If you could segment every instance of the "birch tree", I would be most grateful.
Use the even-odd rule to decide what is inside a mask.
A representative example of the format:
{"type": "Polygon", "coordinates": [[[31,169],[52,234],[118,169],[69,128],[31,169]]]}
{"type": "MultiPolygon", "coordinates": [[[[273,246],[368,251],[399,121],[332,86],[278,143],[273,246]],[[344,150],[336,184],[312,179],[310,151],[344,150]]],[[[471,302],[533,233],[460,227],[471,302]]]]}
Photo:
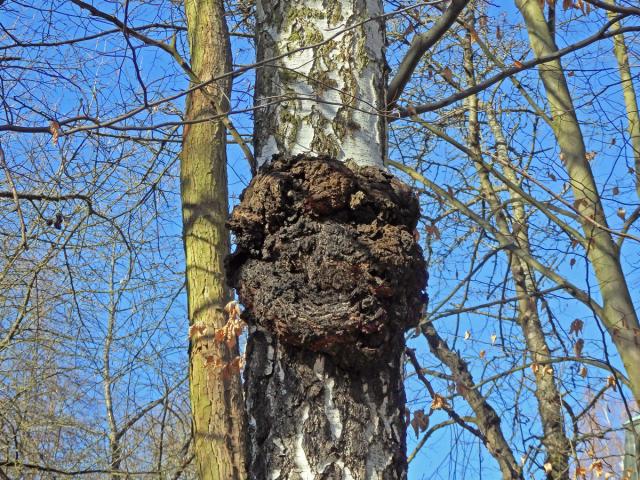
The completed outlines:
{"type": "Polygon", "coordinates": [[[632,311],[638,274],[638,171],[637,52],[640,11],[631,1],[519,1],[519,9],[486,1],[382,2],[249,1],[161,0],[58,0],[45,2],[0,2],[1,97],[0,230],[0,478],[123,478],[396,478],[429,476],[556,479],[627,475],[619,466],[621,424],[636,414],[632,311]],[[243,471],[242,402],[234,335],[225,347],[229,290],[222,279],[225,268],[243,303],[250,332],[244,369],[248,419],[247,471],[243,471]],[[235,229],[236,254],[221,266],[229,243],[223,225],[229,204],[250,173],[257,173],[228,224],[235,229]],[[192,411],[188,409],[187,364],[190,368],[192,411]],[[426,269],[431,300],[423,307],[426,269]]]}
{"type": "Polygon", "coordinates": [[[251,183],[229,221],[239,243],[229,265],[232,284],[237,288],[250,328],[245,377],[249,432],[248,473],[253,478],[406,478],[404,395],[401,357],[406,329],[415,325],[421,313],[426,276],[420,250],[413,235],[418,217],[418,204],[410,189],[383,170],[386,153],[385,90],[385,25],[382,1],[362,2],[347,0],[317,2],[307,0],[288,2],[258,1],[256,8],[257,75],[254,146],[260,173],[251,183]]]}

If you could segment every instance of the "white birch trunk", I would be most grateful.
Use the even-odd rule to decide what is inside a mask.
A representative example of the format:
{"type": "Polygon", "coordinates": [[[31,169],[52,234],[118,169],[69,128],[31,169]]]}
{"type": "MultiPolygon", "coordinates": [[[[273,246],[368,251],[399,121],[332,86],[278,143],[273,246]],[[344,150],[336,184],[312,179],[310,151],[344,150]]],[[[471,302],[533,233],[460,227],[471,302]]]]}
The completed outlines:
{"type": "MultiPolygon", "coordinates": [[[[348,245],[358,244],[361,230],[387,225],[408,244],[413,242],[410,217],[417,221],[418,204],[400,221],[375,212],[379,205],[358,187],[343,198],[342,175],[327,158],[316,161],[331,174],[313,177],[311,170],[295,173],[266,169],[253,181],[230,223],[240,245],[230,262],[232,281],[246,307],[246,318],[250,325],[245,382],[248,416],[248,472],[251,479],[294,479],[393,480],[406,478],[405,405],[401,356],[404,350],[405,321],[417,323],[425,278],[420,248],[415,244],[410,249],[418,258],[410,264],[419,279],[400,291],[410,291],[411,301],[404,294],[354,301],[355,292],[368,292],[341,279],[364,264],[348,245]],[[303,182],[309,180],[319,192],[299,203],[320,209],[305,219],[305,210],[273,209],[274,197],[285,203],[298,201],[303,182]],[[366,313],[368,301],[385,303],[385,319],[366,313]],[[283,302],[283,310],[271,315],[264,299],[267,289],[274,303],[283,302]],[[332,319],[358,319],[353,324],[333,330],[332,319]],[[310,324],[311,343],[302,339],[306,332],[298,328],[304,321],[310,324]],[[363,201],[374,211],[371,221],[361,216],[363,201]],[[290,310],[300,301],[304,312],[290,310]],[[311,301],[299,299],[313,291],[311,301]],[[336,198],[348,199],[336,208],[336,198]],[[286,283],[281,295],[272,293],[286,283]]],[[[275,155],[316,157],[327,157],[359,166],[383,167],[386,152],[385,89],[386,85],[385,34],[382,0],[257,0],[257,61],[266,63],[256,70],[254,148],[258,166],[269,166],[275,155]]],[[[391,278],[370,268],[355,277],[354,284],[363,278],[391,278]]],[[[371,170],[381,184],[390,184],[391,175],[371,170]]]]}
{"type": "Polygon", "coordinates": [[[382,167],[386,148],[386,130],[384,116],[386,75],[385,50],[385,33],[382,2],[378,0],[296,0],[280,1],[259,0],[257,4],[257,61],[264,61],[294,52],[259,68],[257,72],[255,99],[256,107],[254,137],[255,155],[259,165],[269,162],[273,154],[282,153],[293,155],[302,153],[325,154],[342,161],[351,160],[361,165],[373,165],[382,167]]]}

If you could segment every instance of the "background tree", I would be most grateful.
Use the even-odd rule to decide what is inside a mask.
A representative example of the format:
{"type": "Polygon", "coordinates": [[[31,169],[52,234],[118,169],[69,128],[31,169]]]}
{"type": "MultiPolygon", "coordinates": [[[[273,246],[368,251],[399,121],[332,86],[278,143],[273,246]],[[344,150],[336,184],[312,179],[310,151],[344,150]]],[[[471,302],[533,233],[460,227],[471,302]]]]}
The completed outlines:
{"type": "MultiPolygon", "coordinates": [[[[229,240],[225,225],[228,212],[226,137],[225,127],[220,115],[228,112],[232,78],[228,76],[201,89],[197,89],[188,94],[181,158],[181,182],[187,289],[190,321],[190,382],[198,479],[246,479],[244,449],[244,423],[245,419],[239,371],[229,368],[238,353],[237,344],[219,341],[216,331],[222,331],[230,317],[225,307],[232,299],[224,277],[224,260],[229,251],[229,240]]],[[[189,1],[185,1],[191,63],[190,72],[192,84],[197,85],[202,79],[221,76],[231,71],[231,52],[223,1],[189,1]]],[[[233,332],[230,339],[235,341],[237,333],[233,332]]]]}
{"type": "MultiPolygon", "coordinates": [[[[480,20],[477,27],[471,34],[473,49],[476,54],[476,71],[482,72],[475,84],[488,89],[482,95],[479,103],[482,107],[479,125],[486,125],[486,130],[481,131],[481,152],[488,158],[479,164],[486,173],[473,178],[467,174],[471,167],[477,170],[478,155],[460,137],[459,130],[473,126],[473,109],[468,113],[468,117],[461,117],[460,110],[453,102],[463,97],[473,101],[478,87],[464,81],[469,69],[466,63],[462,71],[451,66],[443,67],[437,56],[437,52],[425,58],[426,77],[442,78],[442,84],[455,93],[441,92],[439,100],[433,101],[429,98],[420,99],[421,89],[415,89],[418,98],[407,99],[410,106],[405,111],[406,115],[422,112],[427,118],[411,117],[415,126],[424,129],[424,145],[437,150],[437,143],[432,140],[438,138],[452,146],[466,158],[474,160],[475,165],[462,162],[429,162],[428,176],[406,169],[415,179],[427,186],[427,192],[433,195],[434,214],[428,215],[427,231],[431,237],[430,244],[438,246],[442,243],[444,250],[429,257],[433,259],[452,258],[453,251],[467,251],[462,258],[473,258],[471,265],[460,265],[451,270],[454,264],[447,262],[442,265],[444,277],[442,281],[445,290],[448,282],[444,278],[454,276],[461,280],[450,294],[443,293],[444,302],[437,304],[436,311],[442,309],[457,297],[461,299],[460,305],[455,308],[447,308],[436,314],[430,313],[427,318],[432,324],[428,329],[433,329],[433,320],[455,318],[454,341],[460,331],[467,332],[459,337],[467,344],[477,344],[477,350],[471,355],[476,355],[483,372],[493,368],[499,358],[503,361],[511,355],[519,359],[528,358],[520,356],[520,349],[508,341],[507,332],[513,332],[513,328],[503,324],[504,319],[510,318],[506,311],[524,300],[530,302],[532,297],[539,300],[547,319],[542,325],[547,341],[551,346],[549,360],[543,360],[545,353],[529,346],[529,353],[535,359],[537,351],[544,354],[529,365],[540,390],[540,378],[550,378],[555,375],[559,384],[562,406],[559,412],[563,416],[572,451],[585,452],[584,456],[576,455],[571,463],[576,467],[572,473],[580,476],[584,473],[601,474],[608,469],[610,473],[618,468],[610,459],[597,458],[592,444],[595,432],[605,435],[606,428],[590,428],[587,433],[580,422],[600,401],[609,402],[607,394],[619,378],[622,384],[626,379],[615,367],[620,365],[611,352],[611,345],[599,328],[598,316],[591,325],[595,330],[585,342],[583,329],[587,323],[585,317],[593,316],[593,299],[600,296],[591,290],[599,282],[591,277],[590,270],[582,271],[584,290],[577,288],[575,282],[580,282],[580,276],[576,276],[574,268],[578,261],[573,255],[581,235],[575,226],[580,217],[574,214],[574,199],[566,200],[567,188],[562,185],[563,157],[549,158],[547,152],[553,152],[553,147],[549,147],[542,124],[551,123],[550,116],[544,109],[545,102],[539,98],[531,78],[521,76],[514,78],[509,70],[515,73],[536,63],[526,61],[526,46],[518,47],[517,36],[504,27],[503,20],[498,18],[497,25],[492,25],[486,12],[479,7],[478,14],[480,20]],[[512,277],[505,276],[508,282],[515,282],[513,287],[508,283],[497,283],[493,280],[503,274],[494,262],[494,256],[502,251],[511,252],[510,268],[518,258],[525,261],[526,268],[512,273],[512,277]],[[588,308],[581,319],[577,311],[572,311],[563,328],[564,305],[555,292],[558,287],[564,288],[566,293],[586,304],[588,308]],[[493,332],[489,338],[474,340],[475,321],[467,318],[478,308],[483,322],[495,314],[498,324],[485,323],[493,332]],[[577,382],[582,376],[587,381],[580,387],[589,392],[592,388],[591,369],[585,365],[598,366],[604,370],[600,377],[605,384],[593,394],[577,395],[577,382]],[[568,257],[559,253],[557,258],[548,253],[555,250],[548,241],[557,242],[559,238],[568,238],[564,252],[570,252],[568,257]],[[491,205],[491,197],[486,195],[486,188],[469,180],[478,177],[485,186],[488,182],[497,193],[498,204],[491,205]],[[518,277],[524,279],[533,272],[530,294],[518,293],[518,277]],[[469,305],[474,289],[486,289],[486,297],[475,307],[469,305]],[[547,367],[550,363],[560,365],[568,360],[579,362],[568,369],[564,368],[558,373],[547,367]],[[600,354],[585,354],[589,339],[601,346],[600,354]],[[500,224],[511,223],[515,239],[501,231],[500,224]],[[493,249],[483,250],[489,237],[495,239],[497,247],[493,249]],[[457,241],[451,238],[443,242],[445,235],[453,229],[458,233],[457,241]],[[473,222],[466,234],[462,227],[465,217],[473,222]],[[549,287],[554,290],[545,292],[541,285],[549,281],[556,284],[549,287]],[[497,42],[506,46],[495,49],[487,46],[497,42]],[[499,81],[508,78],[513,89],[499,81]],[[503,59],[510,57],[514,59],[512,66],[503,59]],[[451,110],[442,112],[441,108],[451,104],[451,110]],[[526,149],[526,142],[530,137],[532,146],[526,149]],[[468,275],[459,275],[459,270],[468,271],[468,275]],[[481,267],[488,263],[490,267],[489,271],[481,267]],[[471,278],[476,279],[476,285],[469,283],[471,278]],[[552,226],[559,228],[556,234],[552,226]],[[489,360],[492,350],[495,356],[489,360]],[[536,219],[545,219],[539,224],[536,219]],[[457,217],[459,211],[464,217],[457,217]],[[520,55],[518,48],[524,49],[520,55]]],[[[564,41],[574,41],[557,53],[548,55],[565,56],[580,45],[583,49],[580,53],[581,64],[591,60],[591,55],[610,55],[610,44],[601,43],[594,46],[599,40],[614,37],[615,27],[610,31],[605,28],[592,35],[585,35],[585,40],[577,41],[575,32],[564,41]]],[[[575,26],[583,17],[591,20],[592,27],[595,14],[600,20],[607,10],[591,10],[584,4],[568,5],[566,1],[563,8],[550,5],[545,20],[547,25],[555,25],[555,16],[561,14],[571,18],[574,23],[561,24],[575,26]]],[[[408,134],[399,133],[396,138],[403,138],[401,154],[406,163],[412,157],[408,145],[416,145],[416,128],[395,123],[399,127],[398,132],[412,132],[408,134]]],[[[624,175],[611,180],[614,169],[607,171],[602,167],[596,172],[616,184],[612,187],[603,188],[614,195],[598,195],[608,200],[621,201],[621,186],[626,181],[624,175]]],[[[597,126],[613,136],[607,139],[606,145],[617,143],[612,138],[620,133],[612,133],[612,119],[607,109],[612,107],[598,103],[595,109],[609,124],[602,123],[597,126]]],[[[558,461],[539,459],[538,468],[549,475],[569,475],[569,471],[558,468],[558,461]]],[[[510,399],[508,381],[503,384],[501,379],[495,386],[500,389],[500,396],[487,395],[487,401],[501,403],[505,397],[510,399]]],[[[460,375],[454,371],[452,377],[444,377],[456,385],[456,395],[468,397],[469,382],[460,387],[460,375]]],[[[516,458],[521,450],[525,469],[528,462],[537,462],[527,448],[514,447],[516,458]]],[[[591,78],[582,93],[584,98],[597,98],[590,87],[599,81],[591,78]]],[[[633,263],[623,266],[625,282],[636,277],[633,263]]],[[[634,413],[627,392],[622,391],[623,399],[627,397],[627,403],[621,404],[627,418],[634,413]]],[[[633,257],[618,251],[613,261],[625,263],[633,257]]],[[[515,398],[520,398],[523,383],[513,385],[515,398]]],[[[570,77],[579,76],[579,68],[574,65],[568,72],[570,77]]],[[[420,161],[423,156],[417,158],[416,169],[422,172],[427,166],[420,161]]],[[[450,66],[452,48],[448,45],[444,53],[450,66]]],[[[595,152],[587,152],[584,157],[594,164],[595,152]]],[[[505,375],[497,373],[489,377],[492,383],[505,375]]],[[[618,13],[632,15],[634,11],[622,7],[618,13]]],[[[628,232],[626,223],[618,233],[624,237],[628,232]]],[[[614,154],[605,149],[601,154],[610,158],[614,154]]],[[[546,400],[538,395],[539,404],[542,409],[546,400]]],[[[593,108],[593,102],[586,101],[584,109],[593,108]]],[[[526,363],[518,368],[517,361],[514,365],[515,371],[520,372],[526,363]]],[[[506,369],[506,375],[514,375],[514,369],[506,369]]],[[[618,212],[622,211],[619,216],[624,216],[624,207],[618,207],[618,212]]],[[[634,328],[629,328],[625,334],[633,334],[634,328]]],[[[627,248],[634,248],[627,237],[627,248]]],[[[578,80],[574,80],[574,86],[581,86],[578,80]]],[[[638,203],[632,196],[628,201],[638,203]]],[[[534,425],[546,427],[544,422],[534,425]]],[[[563,450],[558,449],[553,453],[557,454],[563,450]]],[[[628,173],[635,173],[631,167],[628,173]]],[[[597,191],[602,191],[603,187],[599,186],[597,191]]],[[[626,21],[634,21],[627,16],[626,21]]],[[[464,46],[460,45],[460,50],[464,51],[464,46]]],[[[633,26],[627,32],[634,31],[633,26]]],[[[557,67],[552,71],[559,72],[557,67]]],[[[546,396],[547,401],[553,398],[546,396]]]]}
{"type": "MultiPolygon", "coordinates": [[[[159,108],[145,107],[182,81],[170,63],[155,71],[141,84],[133,68],[150,50],[116,26],[84,10],[82,2],[28,2],[21,4],[3,2],[0,8],[2,30],[2,155],[0,169],[2,258],[0,266],[0,351],[0,468],[3,478],[120,478],[126,475],[171,478],[189,474],[192,455],[190,415],[184,353],[187,327],[182,286],[184,282],[179,223],[179,187],[176,157],[180,138],[176,127],[146,128],[156,120],[176,113],[175,107],[164,102],[159,108]],[[140,116],[129,116],[128,128],[101,129],[100,121],[142,105],[140,116]]],[[[122,5],[116,14],[128,24],[145,17],[141,31],[169,40],[180,28],[160,19],[180,18],[180,9],[170,3],[122,5]]]]}

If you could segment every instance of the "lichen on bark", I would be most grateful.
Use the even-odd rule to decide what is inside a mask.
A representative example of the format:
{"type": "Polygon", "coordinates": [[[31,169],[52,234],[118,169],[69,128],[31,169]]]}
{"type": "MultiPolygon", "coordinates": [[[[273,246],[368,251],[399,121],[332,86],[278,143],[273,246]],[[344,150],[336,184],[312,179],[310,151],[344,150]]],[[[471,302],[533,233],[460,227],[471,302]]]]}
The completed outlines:
{"type": "Polygon", "coordinates": [[[257,61],[272,59],[258,70],[256,76],[256,120],[254,142],[256,158],[259,164],[267,163],[273,154],[329,154],[340,161],[352,160],[381,167],[386,150],[386,130],[382,115],[385,110],[385,89],[387,68],[384,56],[385,34],[382,1],[338,0],[329,2],[318,0],[292,0],[285,2],[260,0],[256,3],[257,61]],[[287,118],[296,118],[296,122],[288,122],[282,115],[283,109],[287,118]]]}

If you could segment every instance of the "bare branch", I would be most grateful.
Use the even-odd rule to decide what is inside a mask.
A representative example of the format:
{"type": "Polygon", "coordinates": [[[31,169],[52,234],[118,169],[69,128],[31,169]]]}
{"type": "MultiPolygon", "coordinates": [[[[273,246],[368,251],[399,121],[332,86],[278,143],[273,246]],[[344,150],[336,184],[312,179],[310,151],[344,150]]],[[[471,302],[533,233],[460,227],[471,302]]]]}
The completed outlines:
{"type": "Polygon", "coordinates": [[[406,108],[401,108],[397,114],[388,121],[392,121],[418,114],[434,111],[448,106],[458,101],[480,92],[501,81],[511,76],[534,67],[562,57],[570,53],[577,51],[590,45],[600,40],[606,39],[627,32],[636,32],[640,31],[640,27],[636,26],[625,27],[612,31],[608,31],[610,27],[617,23],[625,17],[625,14],[613,20],[609,21],[594,34],[578,42],[558,50],[551,54],[543,56],[521,63],[516,66],[511,67],[483,81],[478,83],[474,86],[437,101],[406,108]]]}
{"type": "Polygon", "coordinates": [[[5,157],[4,151],[0,145],[0,163],[5,171],[6,178],[10,188],[11,188],[11,196],[14,200],[20,224],[22,241],[21,245],[25,250],[28,249],[26,227],[23,213],[21,208],[17,191],[12,176],[11,172],[6,162],[5,157]]]}
{"type": "Polygon", "coordinates": [[[615,5],[615,4],[598,0],[584,0],[588,3],[592,5],[603,9],[611,12],[623,14],[640,15],[640,8],[636,7],[615,5]]]}
{"type": "Polygon", "coordinates": [[[394,77],[389,84],[387,91],[388,108],[392,108],[396,101],[403,91],[423,55],[442,38],[469,2],[469,0],[453,0],[442,15],[438,19],[430,30],[415,37],[407,53],[400,64],[394,77]]]}

